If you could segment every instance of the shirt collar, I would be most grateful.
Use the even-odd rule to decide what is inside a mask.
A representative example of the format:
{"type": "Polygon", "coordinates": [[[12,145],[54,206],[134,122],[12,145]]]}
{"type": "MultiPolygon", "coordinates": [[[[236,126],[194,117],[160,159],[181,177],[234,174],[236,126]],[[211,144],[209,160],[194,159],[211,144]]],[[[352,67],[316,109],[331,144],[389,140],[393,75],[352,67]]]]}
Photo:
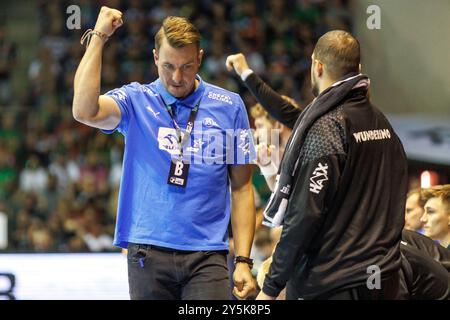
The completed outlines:
{"type": "Polygon", "coordinates": [[[196,79],[200,82],[197,87],[194,92],[193,92],[185,98],[179,99],[173,96],[167,91],[159,77],[156,81],[156,90],[161,96],[166,104],[171,105],[175,104],[180,105],[180,104],[184,106],[189,108],[193,108],[199,101],[203,95],[205,88],[204,82],[199,75],[196,75],[196,79]]]}

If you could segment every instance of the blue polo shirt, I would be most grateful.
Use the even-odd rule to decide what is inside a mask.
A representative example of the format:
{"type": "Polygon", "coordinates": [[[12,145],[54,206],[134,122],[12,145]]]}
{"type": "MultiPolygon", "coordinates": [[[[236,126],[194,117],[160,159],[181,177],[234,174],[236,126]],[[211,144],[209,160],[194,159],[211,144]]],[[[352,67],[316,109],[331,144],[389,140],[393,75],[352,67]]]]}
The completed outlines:
{"type": "Polygon", "coordinates": [[[104,133],[120,132],[125,137],[125,145],[122,176],[119,195],[118,210],[114,244],[125,249],[128,243],[151,244],[164,247],[182,250],[228,250],[228,236],[227,229],[230,217],[230,188],[228,174],[228,165],[250,164],[255,158],[253,140],[245,107],[239,95],[207,83],[198,76],[199,84],[194,92],[184,99],[177,99],[168,93],[159,79],[149,84],[132,83],[110,91],[105,95],[112,97],[120,108],[122,116],[118,128],[104,133]],[[199,104],[199,109],[195,121],[193,131],[183,149],[183,159],[190,164],[186,188],[167,184],[172,157],[180,157],[176,131],[171,117],[166,108],[166,104],[171,105],[175,112],[175,120],[184,131],[194,105],[199,104]]]}

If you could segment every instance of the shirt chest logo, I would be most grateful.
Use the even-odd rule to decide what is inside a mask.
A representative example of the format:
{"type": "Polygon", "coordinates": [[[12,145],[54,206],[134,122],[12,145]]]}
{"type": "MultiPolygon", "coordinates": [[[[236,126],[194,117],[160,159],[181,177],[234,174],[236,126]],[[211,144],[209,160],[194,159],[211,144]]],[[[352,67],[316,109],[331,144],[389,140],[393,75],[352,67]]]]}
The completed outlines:
{"type": "Polygon", "coordinates": [[[232,101],[230,96],[227,95],[214,92],[213,93],[212,91],[208,93],[208,98],[214,100],[226,103],[232,105],[233,105],[232,101]]]}
{"type": "Polygon", "coordinates": [[[158,141],[159,149],[162,150],[166,151],[171,154],[174,155],[179,155],[180,153],[177,134],[175,128],[160,127],[158,131],[158,141]]]}
{"type": "MultiPolygon", "coordinates": [[[[180,155],[178,140],[176,131],[174,128],[160,127],[158,131],[158,141],[159,149],[167,152],[173,155],[180,155]]],[[[202,148],[204,144],[201,138],[193,139],[193,145],[189,146],[185,146],[183,150],[188,152],[195,153],[199,152],[202,148]]],[[[185,133],[182,131],[182,139],[185,133]]]]}
{"type": "Polygon", "coordinates": [[[203,125],[208,128],[215,127],[219,127],[219,125],[214,121],[215,120],[209,117],[207,117],[203,119],[203,125]]]}
{"type": "Polygon", "coordinates": [[[147,106],[146,108],[149,112],[153,114],[156,119],[157,117],[160,113],[161,112],[156,112],[150,107],[152,106],[147,106]]]}

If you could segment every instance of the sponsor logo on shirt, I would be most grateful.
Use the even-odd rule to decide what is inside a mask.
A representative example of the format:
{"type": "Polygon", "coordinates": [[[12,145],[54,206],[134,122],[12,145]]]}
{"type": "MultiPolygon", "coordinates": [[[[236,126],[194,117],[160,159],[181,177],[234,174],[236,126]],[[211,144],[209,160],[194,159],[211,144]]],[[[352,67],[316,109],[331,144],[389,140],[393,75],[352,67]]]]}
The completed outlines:
{"type": "Polygon", "coordinates": [[[145,108],[149,111],[156,117],[160,114],[160,112],[156,112],[150,107],[152,106],[148,106],[145,108]]]}
{"type": "Polygon", "coordinates": [[[375,130],[361,131],[353,134],[355,139],[357,143],[375,140],[389,139],[391,138],[391,134],[389,130],[390,129],[383,129],[379,130],[375,130]]]}
{"type": "MultiPolygon", "coordinates": [[[[160,127],[158,133],[159,149],[166,151],[174,155],[178,155],[180,154],[176,131],[174,128],[160,127]]],[[[187,152],[197,153],[201,150],[205,143],[202,138],[193,139],[193,145],[185,148],[187,152]]],[[[184,136],[184,132],[182,132],[182,136],[184,136]]]]}
{"type": "Polygon", "coordinates": [[[176,130],[173,128],[160,127],[158,131],[158,137],[159,149],[162,150],[169,152],[171,154],[175,155],[179,155],[180,153],[178,143],[178,139],[177,137],[176,130]]]}
{"type": "Polygon", "coordinates": [[[214,92],[210,91],[208,94],[208,98],[219,101],[227,103],[231,105],[233,104],[231,100],[230,96],[214,92]]]}
{"type": "Polygon", "coordinates": [[[214,127],[219,127],[219,125],[211,118],[208,117],[203,119],[203,125],[209,128],[214,127]]]}
{"type": "Polygon", "coordinates": [[[323,183],[328,180],[327,172],[328,168],[327,164],[323,165],[323,164],[319,162],[318,165],[313,172],[313,173],[310,179],[310,191],[316,194],[319,194],[323,187],[323,183]]]}

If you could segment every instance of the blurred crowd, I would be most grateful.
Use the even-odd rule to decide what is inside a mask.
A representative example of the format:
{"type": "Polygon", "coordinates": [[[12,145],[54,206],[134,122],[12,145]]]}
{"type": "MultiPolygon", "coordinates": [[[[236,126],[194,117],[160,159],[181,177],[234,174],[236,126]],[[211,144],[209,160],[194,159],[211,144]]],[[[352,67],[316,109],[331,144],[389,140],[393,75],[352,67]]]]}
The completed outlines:
{"type": "MultiPolygon", "coordinates": [[[[121,10],[124,14],[124,24],[107,43],[103,55],[102,80],[102,93],[133,81],[148,83],[158,78],[151,52],[154,46],[154,36],[165,16],[172,15],[186,16],[198,27],[203,37],[202,44],[205,54],[200,74],[204,80],[239,93],[248,107],[256,103],[237,77],[225,70],[225,59],[230,53],[243,52],[247,57],[250,67],[271,85],[278,93],[294,98],[301,106],[312,100],[309,81],[310,56],[315,42],[320,35],[331,29],[351,30],[346,0],[287,0],[159,1],[122,0],[98,1],[76,1],[81,10],[81,30],[69,30],[66,26],[66,8],[73,3],[69,1],[41,1],[34,2],[39,19],[39,39],[35,56],[29,64],[27,78],[19,95],[11,95],[10,81],[21,47],[8,37],[6,27],[0,27],[0,106],[1,110],[0,141],[0,209],[8,218],[8,246],[2,250],[13,252],[96,252],[117,250],[112,245],[124,139],[118,133],[110,136],[77,123],[72,117],[73,79],[84,50],[79,41],[85,29],[94,27],[99,8],[103,5],[121,10]],[[11,104],[23,107],[10,109],[11,104]]],[[[256,233],[254,254],[257,264],[269,256],[275,243],[274,236],[263,226],[256,233]]],[[[263,177],[256,173],[254,179],[260,211],[270,194],[263,177]]]]}

